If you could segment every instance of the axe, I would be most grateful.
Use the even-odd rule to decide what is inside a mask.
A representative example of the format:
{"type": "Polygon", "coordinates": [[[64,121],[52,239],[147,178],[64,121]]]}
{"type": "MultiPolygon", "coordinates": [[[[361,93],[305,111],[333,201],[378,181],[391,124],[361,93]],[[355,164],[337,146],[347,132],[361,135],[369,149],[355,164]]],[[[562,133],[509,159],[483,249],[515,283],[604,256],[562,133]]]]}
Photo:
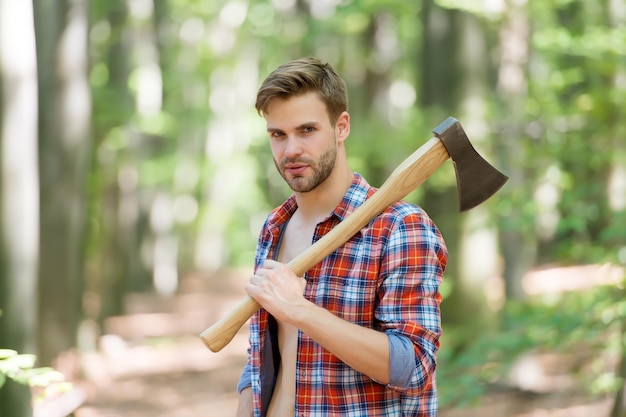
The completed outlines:
{"type": "MultiPolygon", "coordinates": [[[[479,155],[470,142],[460,123],[454,117],[450,117],[434,129],[434,137],[418,149],[397,167],[378,190],[351,214],[315,243],[286,265],[298,276],[301,276],[348,240],[389,206],[405,197],[435,172],[448,158],[452,160],[456,173],[459,207],[461,211],[466,211],[480,204],[500,189],[508,179],[479,155]]],[[[238,331],[260,306],[252,297],[246,296],[228,313],[213,325],[202,332],[200,336],[206,346],[213,352],[218,352],[229,343],[238,331]]]]}

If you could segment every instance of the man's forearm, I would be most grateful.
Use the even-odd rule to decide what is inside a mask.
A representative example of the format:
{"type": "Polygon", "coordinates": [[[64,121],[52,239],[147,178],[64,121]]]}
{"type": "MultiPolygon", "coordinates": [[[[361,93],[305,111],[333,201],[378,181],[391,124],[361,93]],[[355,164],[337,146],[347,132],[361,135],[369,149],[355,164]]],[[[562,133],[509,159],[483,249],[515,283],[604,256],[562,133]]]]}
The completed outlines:
{"type": "Polygon", "coordinates": [[[334,315],[325,309],[307,301],[301,305],[289,320],[294,325],[300,329],[319,344],[332,353],[349,366],[382,384],[390,383],[389,348],[388,338],[385,333],[363,327],[346,321],[334,315]]]}

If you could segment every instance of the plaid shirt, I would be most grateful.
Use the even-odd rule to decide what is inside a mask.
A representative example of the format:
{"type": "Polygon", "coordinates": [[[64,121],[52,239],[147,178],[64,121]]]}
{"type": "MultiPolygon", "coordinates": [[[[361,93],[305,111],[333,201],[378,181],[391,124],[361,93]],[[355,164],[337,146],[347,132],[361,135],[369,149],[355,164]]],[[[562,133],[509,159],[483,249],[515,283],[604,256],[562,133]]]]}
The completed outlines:
{"type": "MultiPolygon", "coordinates": [[[[351,368],[299,330],[298,337],[295,416],[329,416],[380,417],[405,416],[432,417],[437,415],[437,399],[435,375],[436,357],[441,332],[439,307],[441,299],[439,289],[447,260],[447,251],[442,236],[422,208],[403,202],[393,204],[346,243],[305,274],[306,282],[304,297],[347,321],[388,333],[395,333],[408,337],[413,343],[417,365],[407,388],[384,385],[351,368]]],[[[255,417],[264,416],[275,382],[276,366],[280,359],[276,350],[275,321],[264,309],[260,309],[250,321],[250,338],[249,361],[255,417]]],[[[296,199],[292,196],[269,214],[259,237],[255,262],[256,269],[268,258],[273,258],[278,248],[282,228],[297,209],[296,199]]],[[[312,241],[317,241],[365,201],[375,191],[359,174],[355,174],[353,182],[342,201],[326,220],[317,225],[312,241]]]]}

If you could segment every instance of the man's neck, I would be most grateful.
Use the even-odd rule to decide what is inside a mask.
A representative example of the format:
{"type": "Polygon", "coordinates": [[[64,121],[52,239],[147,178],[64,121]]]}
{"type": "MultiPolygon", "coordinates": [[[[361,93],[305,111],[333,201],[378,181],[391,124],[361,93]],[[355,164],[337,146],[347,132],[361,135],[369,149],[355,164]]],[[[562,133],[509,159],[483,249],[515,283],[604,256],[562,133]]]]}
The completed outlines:
{"type": "Polygon", "coordinates": [[[346,167],[346,169],[336,171],[322,184],[312,191],[305,193],[296,193],[295,195],[298,206],[299,215],[303,221],[318,223],[327,217],[338,205],[351,185],[354,177],[354,175],[350,169],[346,167]]]}

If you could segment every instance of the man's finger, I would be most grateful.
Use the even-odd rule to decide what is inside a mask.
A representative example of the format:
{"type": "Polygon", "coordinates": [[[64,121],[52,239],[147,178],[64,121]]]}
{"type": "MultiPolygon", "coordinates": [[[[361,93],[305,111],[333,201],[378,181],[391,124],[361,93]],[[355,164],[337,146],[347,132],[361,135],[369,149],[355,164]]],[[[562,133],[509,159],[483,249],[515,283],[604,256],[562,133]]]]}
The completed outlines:
{"type": "Polygon", "coordinates": [[[266,259],[262,265],[262,268],[270,269],[274,269],[278,268],[281,264],[281,263],[271,259],[266,259]]]}

